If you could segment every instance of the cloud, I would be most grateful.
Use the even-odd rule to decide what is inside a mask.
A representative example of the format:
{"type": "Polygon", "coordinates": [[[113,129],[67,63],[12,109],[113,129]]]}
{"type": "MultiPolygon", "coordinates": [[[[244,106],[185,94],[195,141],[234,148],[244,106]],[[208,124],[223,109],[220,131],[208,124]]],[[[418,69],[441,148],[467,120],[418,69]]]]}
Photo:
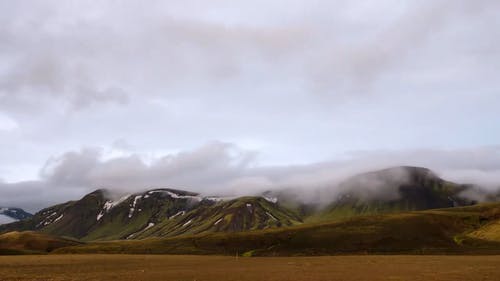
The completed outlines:
{"type": "Polygon", "coordinates": [[[92,76],[91,77],[86,69],[79,65],[65,60],[63,56],[43,52],[29,55],[13,64],[9,69],[9,71],[0,77],[0,104],[7,106],[24,106],[22,105],[32,106],[37,104],[55,101],[62,101],[62,105],[69,106],[73,109],[79,109],[87,107],[95,103],[99,104],[108,103],[126,104],[128,101],[128,95],[124,90],[117,87],[99,86],[92,76]]]}
{"type": "MultiPolygon", "coordinates": [[[[291,88],[327,96],[334,101],[343,101],[348,96],[374,94],[371,85],[378,84],[381,77],[399,71],[411,71],[405,62],[415,57],[424,56],[429,59],[438,59],[440,46],[455,44],[444,36],[456,25],[473,24],[499,5],[494,1],[435,1],[431,3],[399,3],[395,1],[375,1],[362,5],[341,1],[330,2],[324,1],[295,1],[281,17],[263,16],[252,9],[230,21],[237,9],[224,0],[215,4],[221,13],[219,17],[206,17],[213,11],[211,7],[195,1],[180,5],[178,1],[152,2],[142,8],[139,14],[135,3],[122,4],[119,8],[102,3],[75,3],[66,6],[56,2],[34,7],[21,3],[7,9],[0,15],[5,23],[0,34],[6,63],[0,72],[0,101],[4,104],[36,103],[41,98],[50,103],[53,98],[76,108],[83,108],[93,104],[110,103],[125,104],[134,97],[152,94],[167,99],[189,95],[199,99],[201,90],[210,91],[210,96],[225,95],[229,92],[238,93],[237,89],[261,80],[262,94],[278,85],[291,84],[291,88]],[[189,7],[200,6],[196,12],[189,7]]],[[[281,0],[269,5],[270,13],[283,11],[281,0]]],[[[460,56],[461,51],[452,45],[450,52],[460,56]]]]}
{"type": "Polygon", "coordinates": [[[42,179],[50,185],[64,187],[96,187],[126,190],[137,190],[160,186],[190,187],[200,189],[205,188],[209,189],[214,188],[228,180],[238,177],[251,166],[254,155],[252,151],[242,151],[231,144],[219,142],[212,142],[194,150],[161,156],[148,163],[138,155],[133,154],[128,156],[102,160],[102,149],[84,149],[78,152],[68,152],[59,157],[49,159],[41,172],[42,179]]]}
{"type": "Polygon", "coordinates": [[[24,181],[13,183],[8,183],[0,181],[0,206],[11,207],[19,207],[31,212],[35,212],[43,208],[78,198],[89,190],[88,188],[64,188],[51,186],[43,181],[36,180],[34,181],[24,181]]]}
{"type": "MultiPolygon", "coordinates": [[[[143,191],[148,189],[164,187],[182,189],[199,192],[205,195],[224,195],[239,196],[260,194],[265,191],[286,189],[293,190],[305,201],[326,201],[351,188],[341,185],[347,178],[360,173],[391,167],[405,165],[423,166],[430,168],[443,178],[461,183],[472,183],[481,185],[492,191],[500,190],[500,156],[500,147],[484,147],[475,149],[453,150],[389,151],[374,151],[351,153],[349,159],[291,166],[263,166],[258,164],[255,151],[247,151],[229,143],[212,142],[193,150],[164,155],[148,163],[138,155],[131,155],[103,160],[102,149],[89,148],[76,152],[68,152],[58,157],[51,158],[41,170],[41,178],[37,181],[10,183],[1,183],[0,188],[0,205],[18,205],[31,210],[66,200],[75,199],[98,188],[106,188],[118,193],[143,191]]],[[[381,180],[368,177],[370,189],[363,191],[380,196],[381,180]]],[[[391,181],[404,181],[404,175],[393,174],[391,181]]],[[[390,190],[385,190],[383,194],[390,194],[390,190]]]]}

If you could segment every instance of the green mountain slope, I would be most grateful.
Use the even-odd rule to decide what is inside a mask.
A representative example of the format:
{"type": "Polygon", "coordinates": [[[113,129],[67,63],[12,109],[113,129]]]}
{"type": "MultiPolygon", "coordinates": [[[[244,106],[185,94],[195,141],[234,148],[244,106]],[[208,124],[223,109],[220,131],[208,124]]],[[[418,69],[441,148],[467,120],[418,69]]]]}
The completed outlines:
{"type": "Polygon", "coordinates": [[[325,220],[342,218],[359,215],[375,214],[454,207],[471,205],[478,202],[465,198],[462,194],[472,186],[463,185],[443,180],[428,169],[417,167],[408,167],[398,167],[362,174],[352,177],[340,184],[339,188],[343,192],[322,210],[312,216],[310,220],[325,220]]]}
{"type": "Polygon", "coordinates": [[[183,191],[168,189],[157,189],[142,193],[124,196],[116,201],[107,201],[95,217],[96,223],[84,237],[85,240],[106,239],[123,239],[132,238],[136,234],[147,228],[172,216],[179,212],[185,212],[197,207],[203,199],[203,198],[194,193],[183,191]]]}
{"type": "Polygon", "coordinates": [[[37,213],[30,219],[0,226],[0,232],[33,230],[53,235],[73,237],[84,241],[130,239],[143,239],[153,237],[170,237],[202,234],[244,232],[289,227],[304,223],[329,222],[351,217],[441,208],[466,206],[476,202],[464,198],[463,193],[471,191],[471,186],[457,184],[443,180],[427,169],[415,167],[397,167],[359,175],[352,177],[335,187],[334,194],[326,205],[315,205],[302,202],[299,197],[292,196],[283,189],[276,198],[267,193],[260,197],[221,198],[213,197],[203,197],[196,193],[171,189],[156,189],[134,194],[130,194],[114,199],[105,190],[97,190],[76,201],[72,201],[44,209],[37,213]]]}
{"type": "Polygon", "coordinates": [[[301,223],[301,219],[291,212],[261,197],[241,197],[233,200],[213,202],[204,202],[190,212],[182,212],[170,217],[138,234],[135,238],[144,238],[158,236],[162,237],[167,236],[173,236],[185,234],[194,234],[206,232],[236,232],[279,227],[289,226],[301,223]]]}
{"type": "Polygon", "coordinates": [[[126,195],[114,200],[109,199],[105,190],[97,190],[76,201],[72,201],[45,209],[35,214],[33,218],[20,222],[0,226],[0,233],[10,231],[35,230],[44,233],[55,235],[72,237],[86,241],[94,240],[137,239],[152,236],[170,236],[208,232],[233,232],[287,226],[298,223],[302,220],[292,213],[263,198],[255,197],[246,197],[229,200],[225,200],[218,198],[202,197],[195,193],[170,189],[156,189],[141,193],[126,195]]]}
{"type": "Polygon", "coordinates": [[[153,238],[140,240],[100,242],[95,242],[84,245],[59,249],[55,252],[62,253],[139,253],[186,254],[265,255],[322,255],[356,253],[405,253],[409,254],[476,253],[500,253],[500,239],[487,240],[475,235],[478,230],[486,230],[488,226],[500,223],[500,203],[455,208],[354,217],[334,222],[306,224],[284,228],[232,233],[214,233],[198,235],[187,235],[168,238],[153,238]]]}

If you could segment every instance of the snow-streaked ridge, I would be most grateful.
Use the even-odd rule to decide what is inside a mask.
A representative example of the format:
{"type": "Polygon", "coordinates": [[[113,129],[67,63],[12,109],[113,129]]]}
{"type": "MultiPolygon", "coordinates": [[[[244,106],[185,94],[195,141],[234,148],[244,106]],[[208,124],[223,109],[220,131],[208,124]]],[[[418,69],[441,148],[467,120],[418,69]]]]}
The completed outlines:
{"type": "Polygon", "coordinates": [[[169,190],[165,190],[160,189],[156,190],[152,190],[147,192],[147,194],[160,193],[165,193],[172,198],[179,199],[191,199],[196,201],[200,201],[204,199],[204,197],[196,195],[181,195],[176,193],[169,190]]]}
{"type": "Polygon", "coordinates": [[[154,223],[150,222],[144,229],[140,230],[137,232],[131,234],[126,237],[126,239],[130,239],[137,235],[138,234],[139,234],[146,231],[147,230],[151,228],[156,225],[154,223]]]}
{"type": "Polygon", "coordinates": [[[130,209],[128,217],[131,218],[132,218],[133,215],[136,208],[137,202],[141,199],[142,199],[143,196],[142,195],[139,195],[135,196],[134,200],[130,209]]]}
{"type": "Polygon", "coordinates": [[[179,212],[173,215],[168,218],[169,220],[172,219],[176,218],[176,217],[184,215],[186,212],[187,211],[179,211],[179,212]]]}
{"type": "Polygon", "coordinates": [[[278,202],[278,198],[276,197],[270,197],[264,196],[263,198],[268,201],[272,203],[276,203],[278,202]]]}
{"type": "Polygon", "coordinates": [[[183,224],[182,227],[184,227],[190,224],[191,224],[192,220],[191,218],[190,220],[183,224]]]}
{"type": "Polygon", "coordinates": [[[97,221],[98,221],[107,213],[113,208],[126,200],[132,195],[128,194],[115,201],[113,201],[109,200],[104,203],[103,208],[99,214],[97,216],[97,221]]]}

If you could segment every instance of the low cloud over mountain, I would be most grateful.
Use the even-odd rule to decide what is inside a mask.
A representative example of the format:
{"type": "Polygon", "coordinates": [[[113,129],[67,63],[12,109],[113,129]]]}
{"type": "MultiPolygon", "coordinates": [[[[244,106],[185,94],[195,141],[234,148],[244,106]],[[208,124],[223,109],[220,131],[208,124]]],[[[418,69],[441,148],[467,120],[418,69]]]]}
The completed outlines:
{"type": "Polygon", "coordinates": [[[432,169],[445,179],[462,183],[476,184],[492,191],[500,188],[500,147],[485,147],[480,149],[462,150],[379,151],[350,153],[340,160],[291,166],[268,166],[259,164],[257,152],[244,150],[232,144],[219,142],[212,142],[193,150],[165,155],[149,160],[137,154],[108,158],[103,157],[102,150],[95,148],[89,148],[74,152],[68,152],[58,157],[51,158],[41,170],[39,180],[0,184],[0,205],[20,206],[29,210],[34,210],[62,201],[77,198],[97,188],[107,188],[118,192],[135,192],[153,188],[166,187],[197,191],[205,195],[254,195],[268,190],[289,189],[300,190],[305,200],[317,200],[317,190],[328,189],[327,196],[335,197],[338,184],[349,177],[359,173],[387,167],[403,165],[423,166],[432,169]]]}

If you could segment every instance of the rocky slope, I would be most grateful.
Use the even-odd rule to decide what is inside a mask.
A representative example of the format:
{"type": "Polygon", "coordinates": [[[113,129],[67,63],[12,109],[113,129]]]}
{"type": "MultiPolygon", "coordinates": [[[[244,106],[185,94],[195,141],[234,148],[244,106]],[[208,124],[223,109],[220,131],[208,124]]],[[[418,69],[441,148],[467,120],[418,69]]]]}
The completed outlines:
{"type": "Polygon", "coordinates": [[[281,208],[277,204],[260,197],[246,197],[234,199],[228,199],[212,197],[202,197],[195,193],[171,189],[156,189],[141,193],[125,195],[112,200],[105,190],[97,190],[76,201],[72,201],[44,209],[37,213],[30,219],[6,225],[0,226],[0,232],[16,230],[34,230],[54,235],[74,237],[79,239],[91,240],[133,239],[154,236],[171,236],[189,233],[214,232],[233,232],[287,226],[300,222],[300,218],[281,208]]]}

